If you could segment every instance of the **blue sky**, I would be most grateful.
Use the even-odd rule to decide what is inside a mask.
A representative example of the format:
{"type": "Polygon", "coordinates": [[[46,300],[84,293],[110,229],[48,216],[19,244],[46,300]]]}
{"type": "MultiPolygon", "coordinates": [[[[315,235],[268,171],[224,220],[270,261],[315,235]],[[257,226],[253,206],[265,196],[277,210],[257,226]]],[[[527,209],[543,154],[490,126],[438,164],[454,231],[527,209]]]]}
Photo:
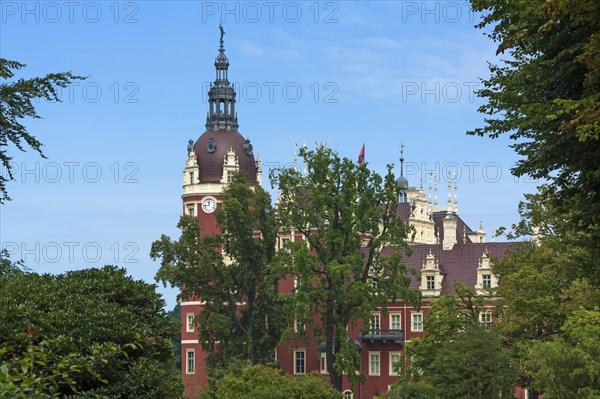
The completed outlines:
{"type": "MultiPolygon", "coordinates": [[[[426,170],[436,169],[443,174],[453,164],[462,170],[458,185],[460,215],[474,228],[482,221],[487,231],[516,222],[516,207],[524,192],[533,191],[536,183],[509,175],[516,158],[506,138],[494,140],[465,135],[467,131],[482,125],[483,117],[476,111],[481,102],[472,93],[488,74],[486,62],[497,62],[496,45],[474,27],[479,18],[464,1],[365,1],[237,2],[233,1],[29,2],[0,1],[0,56],[28,64],[20,76],[27,77],[68,70],[89,78],[62,93],[63,103],[38,102],[38,112],[44,119],[26,121],[30,131],[44,144],[45,158],[12,150],[17,178],[8,187],[13,200],[0,208],[0,243],[37,272],[56,272],[114,263],[127,268],[132,276],[152,282],[158,265],[148,257],[151,242],[164,234],[177,236],[176,223],[181,210],[182,175],[188,138],[196,139],[204,130],[207,84],[214,79],[214,59],[217,55],[220,21],[226,30],[225,45],[231,64],[229,77],[237,85],[240,132],[250,138],[265,167],[292,162],[294,142],[312,144],[325,141],[344,156],[356,158],[364,142],[368,165],[383,173],[387,163],[398,164],[400,141],[404,141],[408,180],[415,186],[426,170]]],[[[176,291],[160,288],[170,308],[174,304],[176,291]]],[[[439,197],[444,201],[447,184],[442,180],[439,197]]]]}

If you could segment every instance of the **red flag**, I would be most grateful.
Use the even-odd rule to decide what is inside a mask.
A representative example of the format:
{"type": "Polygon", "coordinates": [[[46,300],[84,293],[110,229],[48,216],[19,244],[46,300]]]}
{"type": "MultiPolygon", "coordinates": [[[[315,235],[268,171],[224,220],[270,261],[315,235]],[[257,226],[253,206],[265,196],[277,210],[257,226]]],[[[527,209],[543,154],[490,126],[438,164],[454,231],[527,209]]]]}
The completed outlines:
{"type": "Polygon", "coordinates": [[[358,164],[361,165],[364,163],[365,151],[365,144],[363,144],[363,145],[358,158],[358,164]]]}

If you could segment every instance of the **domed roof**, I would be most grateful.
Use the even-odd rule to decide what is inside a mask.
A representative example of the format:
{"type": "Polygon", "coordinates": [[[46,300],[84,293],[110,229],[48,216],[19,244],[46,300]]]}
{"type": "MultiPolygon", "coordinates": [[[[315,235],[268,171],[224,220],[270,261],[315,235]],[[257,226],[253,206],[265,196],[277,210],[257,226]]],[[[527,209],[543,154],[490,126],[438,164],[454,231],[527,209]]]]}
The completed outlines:
{"type": "Polygon", "coordinates": [[[193,147],[196,156],[200,167],[200,183],[220,183],[223,176],[223,165],[225,157],[231,147],[237,156],[240,170],[246,177],[249,184],[257,184],[257,173],[256,164],[252,149],[252,145],[238,132],[234,130],[224,130],[208,130],[201,135],[195,143],[193,147]]]}
{"type": "Polygon", "coordinates": [[[409,187],[409,184],[407,179],[402,175],[400,175],[396,181],[396,183],[406,189],[409,187]]]}

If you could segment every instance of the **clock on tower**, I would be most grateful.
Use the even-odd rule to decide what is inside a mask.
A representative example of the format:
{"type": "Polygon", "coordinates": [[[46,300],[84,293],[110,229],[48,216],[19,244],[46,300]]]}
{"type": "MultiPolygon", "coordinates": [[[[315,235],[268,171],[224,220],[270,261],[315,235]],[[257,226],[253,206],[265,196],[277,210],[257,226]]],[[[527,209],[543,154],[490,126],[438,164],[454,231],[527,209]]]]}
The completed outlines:
{"type": "Polygon", "coordinates": [[[202,210],[206,213],[213,213],[216,209],[217,205],[215,200],[216,199],[208,197],[210,198],[205,198],[202,202],[202,210]]]}

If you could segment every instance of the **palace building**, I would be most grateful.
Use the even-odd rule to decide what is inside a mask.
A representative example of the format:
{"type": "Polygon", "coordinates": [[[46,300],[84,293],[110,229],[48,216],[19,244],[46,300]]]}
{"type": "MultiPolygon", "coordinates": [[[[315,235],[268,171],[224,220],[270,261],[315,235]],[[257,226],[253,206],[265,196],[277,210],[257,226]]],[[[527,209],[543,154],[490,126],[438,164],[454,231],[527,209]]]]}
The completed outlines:
{"type": "MultiPolygon", "coordinates": [[[[406,342],[414,338],[423,336],[423,321],[429,310],[431,300],[443,294],[453,292],[454,283],[458,281],[484,295],[499,283],[491,269],[491,259],[500,256],[512,244],[506,243],[486,242],[486,234],[481,225],[476,230],[469,226],[459,215],[456,180],[449,176],[447,205],[438,205],[436,176],[430,176],[427,191],[422,182],[412,187],[403,174],[403,155],[401,155],[399,184],[408,188],[400,193],[398,211],[403,220],[413,226],[416,233],[411,243],[412,255],[405,259],[406,266],[418,270],[418,277],[413,277],[412,288],[421,290],[424,300],[418,310],[409,303],[395,302],[389,304],[387,314],[374,308],[368,320],[347,332],[360,349],[361,373],[368,377],[365,382],[351,386],[345,380],[343,399],[370,399],[387,391],[397,378],[391,365],[398,360],[406,342]]],[[[208,92],[209,108],[206,120],[206,131],[194,142],[190,140],[184,171],[183,190],[183,212],[198,217],[201,223],[201,234],[217,233],[218,229],[214,213],[219,205],[222,191],[237,172],[242,171],[251,185],[261,185],[262,175],[260,160],[254,154],[252,144],[240,134],[236,108],[236,93],[228,78],[229,63],[221,34],[220,45],[215,63],[216,77],[208,92]]],[[[201,301],[184,299],[181,303],[182,330],[181,334],[182,356],[182,373],[186,395],[193,397],[207,382],[205,367],[206,354],[198,341],[198,330],[193,318],[203,309],[201,301]]],[[[325,354],[317,350],[320,344],[312,337],[275,348],[275,359],[288,374],[304,374],[314,371],[327,375],[325,354]]],[[[301,240],[300,232],[288,231],[280,233],[277,244],[279,250],[287,240],[301,240]]],[[[290,278],[279,283],[282,292],[293,292],[294,280],[290,278]]],[[[492,322],[491,306],[479,315],[483,322],[492,322]]]]}

